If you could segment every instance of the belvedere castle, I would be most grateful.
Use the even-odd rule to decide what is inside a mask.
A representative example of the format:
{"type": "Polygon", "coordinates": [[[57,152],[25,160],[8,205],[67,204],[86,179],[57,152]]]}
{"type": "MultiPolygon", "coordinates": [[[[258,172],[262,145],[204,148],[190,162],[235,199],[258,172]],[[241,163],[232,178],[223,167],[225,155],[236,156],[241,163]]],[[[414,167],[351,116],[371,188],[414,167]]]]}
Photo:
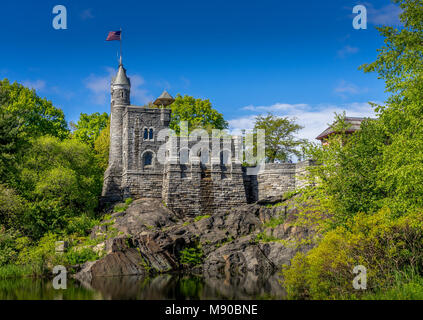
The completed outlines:
{"type": "Polygon", "coordinates": [[[104,176],[102,203],[110,203],[128,198],[160,198],[167,207],[177,214],[191,216],[209,214],[218,208],[229,209],[246,203],[250,203],[266,197],[279,195],[300,186],[302,182],[301,178],[312,161],[293,163],[267,164],[255,175],[247,175],[247,168],[243,167],[238,153],[242,152],[243,144],[241,137],[218,137],[217,147],[220,152],[210,151],[216,148],[216,141],[200,139],[202,144],[187,138],[174,136],[161,137],[159,133],[168,130],[172,112],[168,107],[174,100],[166,91],[153,103],[161,108],[138,107],[130,104],[131,83],[121,62],[118,71],[111,83],[111,118],[109,164],[104,176]],[[166,144],[165,161],[159,161],[160,147],[166,144]]]}

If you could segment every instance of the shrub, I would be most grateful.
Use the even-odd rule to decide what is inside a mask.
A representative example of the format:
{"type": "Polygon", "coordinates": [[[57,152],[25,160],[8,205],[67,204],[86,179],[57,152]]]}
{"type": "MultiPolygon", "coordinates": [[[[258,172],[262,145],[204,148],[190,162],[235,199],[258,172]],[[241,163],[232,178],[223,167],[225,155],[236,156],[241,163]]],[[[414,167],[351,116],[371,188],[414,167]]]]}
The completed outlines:
{"type": "Polygon", "coordinates": [[[95,225],[99,223],[99,221],[95,219],[91,218],[87,215],[83,214],[83,215],[75,217],[68,219],[67,224],[65,230],[67,234],[75,234],[83,236],[87,234],[95,225]]]}
{"type": "Polygon", "coordinates": [[[99,259],[99,255],[91,248],[90,247],[86,247],[78,250],[75,247],[73,250],[69,250],[66,254],[66,260],[68,264],[73,265],[80,264],[84,263],[88,261],[94,261],[98,259],[99,259]]]}
{"type": "Polygon", "coordinates": [[[395,283],[394,274],[400,272],[406,268],[410,268],[419,274],[423,261],[423,218],[421,214],[415,213],[394,220],[389,209],[383,209],[372,215],[360,213],[344,226],[340,226],[326,233],[318,245],[306,255],[300,253],[295,256],[290,266],[283,269],[284,281],[289,298],[332,299],[346,297],[355,297],[359,294],[352,286],[354,275],[352,271],[355,265],[364,265],[367,269],[367,287],[371,292],[391,287],[395,283]]]}
{"type": "Polygon", "coordinates": [[[119,203],[114,206],[113,212],[121,212],[126,211],[129,206],[133,201],[133,199],[131,198],[127,198],[124,203],[119,203]]]}
{"type": "Polygon", "coordinates": [[[189,247],[184,249],[180,251],[180,263],[184,265],[191,266],[195,266],[201,264],[203,260],[203,255],[202,248],[200,244],[196,245],[198,246],[193,247],[189,247]]]}
{"type": "Polygon", "coordinates": [[[50,233],[48,233],[42,237],[36,245],[24,247],[19,253],[18,260],[17,260],[20,265],[27,265],[31,266],[35,275],[39,275],[43,274],[54,266],[56,265],[63,264],[64,261],[63,256],[57,255],[55,251],[56,247],[57,235],[50,233]]]}

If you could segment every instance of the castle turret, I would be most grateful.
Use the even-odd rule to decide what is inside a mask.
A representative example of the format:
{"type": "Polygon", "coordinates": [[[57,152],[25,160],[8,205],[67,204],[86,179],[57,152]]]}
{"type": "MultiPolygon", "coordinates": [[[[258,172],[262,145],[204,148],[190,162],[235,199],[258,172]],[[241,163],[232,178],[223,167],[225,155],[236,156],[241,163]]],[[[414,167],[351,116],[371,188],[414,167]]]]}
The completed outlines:
{"type": "Polygon", "coordinates": [[[168,127],[170,122],[170,113],[166,111],[165,110],[164,108],[172,104],[175,100],[165,89],[162,94],[154,101],[154,104],[160,106],[161,108],[161,116],[160,118],[162,127],[163,126],[168,127]]]}
{"type": "Polygon", "coordinates": [[[130,104],[130,80],[126,74],[126,70],[123,66],[121,59],[120,61],[118,71],[116,75],[111,82],[111,108],[110,131],[109,165],[105,173],[102,196],[106,198],[110,201],[119,200],[121,196],[122,165],[123,159],[122,160],[123,117],[124,111],[130,104]]]}

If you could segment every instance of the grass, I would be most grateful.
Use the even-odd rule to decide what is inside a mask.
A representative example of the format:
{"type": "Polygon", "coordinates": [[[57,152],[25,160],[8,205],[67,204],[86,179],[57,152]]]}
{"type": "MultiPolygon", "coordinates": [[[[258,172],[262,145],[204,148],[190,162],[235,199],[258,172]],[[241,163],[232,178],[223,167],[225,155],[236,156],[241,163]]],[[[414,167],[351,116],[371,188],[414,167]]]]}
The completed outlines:
{"type": "Polygon", "coordinates": [[[133,199],[131,198],[127,198],[124,203],[120,203],[115,205],[113,211],[114,213],[123,212],[127,210],[129,206],[133,201],[133,199]]]}
{"type": "Polygon", "coordinates": [[[395,280],[393,285],[389,288],[383,288],[378,290],[374,292],[364,293],[360,298],[363,300],[423,300],[423,278],[422,276],[410,271],[403,272],[397,272],[395,275],[395,280]]]}
{"type": "Polygon", "coordinates": [[[267,222],[262,225],[266,228],[274,228],[278,226],[279,225],[283,224],[285,221],[285,217],[282,215],[280,215],[276,217],[273,217],[267,222]]]}
{"type": "Polygon", "coordinates": [[[265,233],[267,232],[262,232],[258,234],[257,235],[255,240],[259,242],[265,242],[263,243],[272,242],[277,242],[282,240],[270,235],[270,236],[265,233]]]}
{"type": "Polygon", "coordinates": [[[277,202],[279,203],[272,204],[268,204],[264,207],[269,208],[273,208],[278,207],[285,206],[285,203],[283,202],[277,202]]]}
{"type": "Polygon", "coordinates": [[[5,265],[0,267],[0,279],[17,278],[19,278],[31,276],[35,273],[34,272],[33,268],[29,265],[15,265],[9,264],[11,265],[5,265]]]}

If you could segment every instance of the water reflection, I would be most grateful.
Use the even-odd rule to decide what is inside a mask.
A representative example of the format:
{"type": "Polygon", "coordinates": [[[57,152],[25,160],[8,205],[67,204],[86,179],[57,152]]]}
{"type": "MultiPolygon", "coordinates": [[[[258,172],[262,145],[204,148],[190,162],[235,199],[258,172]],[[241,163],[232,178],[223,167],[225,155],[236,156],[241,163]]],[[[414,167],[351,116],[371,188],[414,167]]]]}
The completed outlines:
{"type": "Polygon", "coordinates": [[[249,274],[242,278],[205,278],[189,275],[175,275],[165,274],[150,278],[142,278],[134,276],[118,277],[104,277],[94,278],[91,284],[82,284],[88,289],[95,290],[101,293],[104,299],[128,299],[157,300],[167,299],[188,300],[193,299],[197,300],[218,299],[283,299],[286,293],[280,283],[280,278],[276,275],[264,280],[256,276],[249,274]]]}
{"type": "Polygon", "coordinates": [[[113,300],[117,299],[130,300],[134,299],[149,300],[175,299],[179,300],[228,299],[283,299],[285,293],[276,275],[263,281],[256,276],[248,275],[243,278],[210,278],[206,279],[198,276],[176,275],[165,274],[150,278],[143,278],[135,276],[115,277],[104,277],[94,278],[91,283],[81,283],[72,279],[68,281],[68,290],[55,290],[52,286],[52,281],[40,279],[13,279],[0,281],[0,299],[17,300],[39,299],[48,300],[53,300],[57,299],[72,300],[82,299],[86,300],[101,299],[113,300]]]}

